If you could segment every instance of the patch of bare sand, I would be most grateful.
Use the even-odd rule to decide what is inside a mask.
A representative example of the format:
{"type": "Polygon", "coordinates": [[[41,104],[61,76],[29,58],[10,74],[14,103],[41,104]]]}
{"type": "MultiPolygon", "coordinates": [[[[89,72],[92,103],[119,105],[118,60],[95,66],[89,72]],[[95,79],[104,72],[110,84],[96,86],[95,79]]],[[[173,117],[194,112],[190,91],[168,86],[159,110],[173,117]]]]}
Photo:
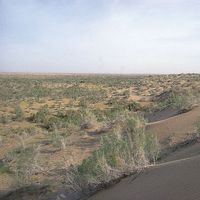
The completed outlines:
{"type": "Polygon", "coordinates": [[[186,113],[181,114],[161,121],[150,123],[147,126],[147,130],[156,133],[161,143],[166,142],[169,138],[174,139],[174,142],[179,142],[191,136],[195,131],[195,124],[198,118],[199,117],[200,117],[200,106],[196,107],[192,110],[186,113]]]}

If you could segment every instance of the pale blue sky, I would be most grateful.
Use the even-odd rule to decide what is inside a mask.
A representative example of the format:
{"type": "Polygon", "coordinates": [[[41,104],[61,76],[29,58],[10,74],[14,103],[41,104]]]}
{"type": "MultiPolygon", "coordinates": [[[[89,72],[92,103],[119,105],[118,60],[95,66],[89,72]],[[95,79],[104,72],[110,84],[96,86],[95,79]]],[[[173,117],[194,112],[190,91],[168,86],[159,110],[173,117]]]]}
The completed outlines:
{"type": "Polygon", "coordinates": [[[0,0],[0,71],[43,72],[106,73],[178,73],[195,72],[200,73],[200,0],[0,0]]]}

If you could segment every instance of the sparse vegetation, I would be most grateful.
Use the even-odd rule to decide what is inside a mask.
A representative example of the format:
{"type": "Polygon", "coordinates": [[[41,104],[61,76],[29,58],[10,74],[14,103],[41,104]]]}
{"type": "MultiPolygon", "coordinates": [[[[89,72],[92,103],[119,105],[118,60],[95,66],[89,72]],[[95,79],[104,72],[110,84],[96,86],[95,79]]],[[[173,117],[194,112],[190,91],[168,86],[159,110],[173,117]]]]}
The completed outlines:
{"type": "MultiPolygon", "coordinates": [[[[194,103],[199,104],[199,83],[200,79],[198,74],[168,75],[140,75],[136,76],[130,75],[52,75],[34,75],[24,76],[12,75],[0,75],[0,160],[4,163],[0,165],[0,177],[9,174],[10,184],[14,188],[29,186],[31,184],[42,184],[55,182],[58,184],[52,187],[62,188],[67,185],[75,189],[80,189],[103,182],[108,182],[124,174],[136,171],[149,163],[154,163],[158,157],[159,147],[156,134],[146,131],[146,123],[141,116],[146,116],[147,113],[169,108],[182,112],[190,110],[194,103]]],[[[172,137],[167,145],[172,147],[177,136],[172,137]]],[[[196,128],[199,133],[199,126],[196,122],[196,128]]]]}

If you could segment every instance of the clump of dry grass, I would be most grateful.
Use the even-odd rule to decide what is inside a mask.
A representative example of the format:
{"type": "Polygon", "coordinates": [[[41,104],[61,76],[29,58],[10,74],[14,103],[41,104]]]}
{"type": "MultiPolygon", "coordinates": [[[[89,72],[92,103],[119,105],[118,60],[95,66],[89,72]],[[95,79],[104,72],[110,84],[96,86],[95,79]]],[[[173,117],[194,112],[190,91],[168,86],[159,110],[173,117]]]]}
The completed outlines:
{"type": "Polygon", "coordinates": [[[82,115],[82,119],[81,128],[84,129],[90,129],[96,127],[98,124],[96,116],[89,110],[87,108],[84,113],[82,115]]]}
{"type": "Polygon", "coordinates": [[[39,146],[35,146],[35,145],[27,147],[22,145],[8,153],[4,159],[4,161],[9,167],[12,172],[14,172],[15,177],[18,184],[16,184],[20,187],[24,186],[29,185],[33,182],[33,175],[34,175],[40,170],[39,163],[39,154],[40,156],[39,146]]]}
{"type": "Polygon", "coordinates": [[[81,165],[72,169],[67,172],[67,186],[75,190],[80,190],[103,183],[111,181],[118,178],[123,175],[139,170],[143,168],[152,161],[156,161],[159,151],[158,142],[154,134],[145,134],[145,121],[141,117],[137,115],[133,115],[125,112],[121,127],[120,124],[117,129],[113,132],[106,135],[101,138],[101,144],[100,148],[94,151],[91,156],[84,160],[81,165]]]}
{"type": "Polygon", "coordinates": [[[11,116],[7,114],[1,114],[0,117],[0,123],[6,124],[12,121],[12,116],[11,116]]]}
{"type": "Polygon", "coordinates": [[[65,148],[66,150],[67,138],[68,135],[67,134],[63,134],[59,131],[57,129],[53,130],[54,131],[48,133],[50,137],[49,138],[51,142],[54,147],[59,147],[59,148],[64,150],[65,148]]]}
{"type": "Polygon", "coordinates": [[[15,108],[15,113],[14,120],[18,121],[22,121],[24,118],[24,113],[21,108],[22,107],[18,106],[15,108]]]}

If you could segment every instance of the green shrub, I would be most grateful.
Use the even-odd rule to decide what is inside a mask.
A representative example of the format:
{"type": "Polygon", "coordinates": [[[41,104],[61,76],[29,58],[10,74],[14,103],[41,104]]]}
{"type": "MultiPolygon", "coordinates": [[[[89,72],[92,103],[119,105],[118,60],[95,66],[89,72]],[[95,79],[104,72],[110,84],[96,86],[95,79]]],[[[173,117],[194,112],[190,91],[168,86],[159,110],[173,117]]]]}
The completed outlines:
{"type": "Polygon", "coordinates": [[[141,108],[139,104],[136,102],[130,102],[132,103],[128,103],[128,110],[131,111],[137,111],[141,108]]]}
{"type": "Polygon", "coordinates": [[[28,185],[26,184],[31,184],[33,180],[32,181],[32,176],[36,173],[38,165],[38,162],[39,148],[35,146],[31,146],[27,147],[20,146],[15,149],[9,152],[4,159],[7,164],[12,172],[14,172],[15,176],[19,186],[28,185]]]}
{"type": "Polygon", "coordinates": [[[36,113],[32,115],[31,120],[36,123],[44,123],[49,113],[49,110],[47,105],[44,106],[36,113]]]}
{"type": "Polygon", "coordinates": [[[47,119],[43,122],[44,124],[44,126],[45,128],[50,130],[54,130],[58,128],[58,129],[63,127],[63,125],[62,120],[61,120],[57,117],[53,117],[55,116],[51,117],[47,119]]]}
{"type": "Polygon", "coordinates": [[[181,112],[187,111],[187,110],[191,109],[192,106],[194,102],[195,97],[194,94],[191,93],[191,91],[186,91],[180,88],[172,88],[172,89],[164,94],[168,94],[167,95],[161,98],[158,98],[156,104],[152,110],[160,110],[164,109],[168,107],[174,108],[180,111],[181,112]]]}
{"type": "Polygon", "coordinates": [[[187,110],[191,108],[192,104],[192,99],[191,95],[186,93],[184,94],[185,93],[179,94],[173,93],[171,98],[171,102],[173,106],[174,107],[180,110],[187,110]]]}
{"type": "Polygon", "coordinates": [[[155,133],[150,132],[146,132],[145,136],[146,138],[146,144],[145,149],[146,155],[150,161],[151,163],[151,161],[155,163],[155,162],[158,158],[159,154],[159,150],[160,148],[158,140],[155,134],[155,133]]]}
{"type": "Polygon", "coordinates": [[[87,109],[86,109],[84,113],[83,112],[82,117],[81,128],[84,129],[89,129],[94,127],[98,124],[96,116],[93,114],[95,113],[93,113],[87,109]]]}
{"type": "Polygon", "coordinates": [[[53,146],[55,147],[59,147],[63,149],[64,149],[66,148],[67,134],[63,134],[56,129],[48,134],[50,134],[50,140],[53,146]]]}
{"type": "Polygon", "coordinates": [[[137,170],[146,166],[150,162],[156,160],[159,150],[158,145],[156,138],[153,134],[146,136],[145,133],[145,121],[140,117],[136,115],[132,116],[128,113],[124,113],[124,118],[123,125],[113,132],[106,135],[101,138],[101,144],[100,148],[94,151],[91,156],[84,160],[81,165],[79,165],[75,171],[78,173],[74,175],[74,183],[72,182],[77,188],[77,175],[79,178],[79,187],[87,187],[91,185],[109,181],[116,178],[120,176],[137,170]]]}
{"type": "Polygon", "coordinates": [[[62,113],[58,113],[58,117],[61,122],[62,120],[62,123],[66,124],[66,126],[69,124],[80,125],[82,118],[82,111],[78,110],[77,111],[75,110],[70,110],[66,111],[67,112],[60,114],[62,113]]]}
{"type": "Polygon", "coordinates": [[[15,113],[14,120],[18,121],[22,121],[24,118],[24,114],[20,106],[17,106],[15,109],[15,113]]]}
{"type": "Polygon", "coordinates": [[[0,174],[8,173],[12,173],[11,172],[8,166],[6,164],[5,166],[5,162],[4,164],[1,160],[0,163],[0,174]]]}

